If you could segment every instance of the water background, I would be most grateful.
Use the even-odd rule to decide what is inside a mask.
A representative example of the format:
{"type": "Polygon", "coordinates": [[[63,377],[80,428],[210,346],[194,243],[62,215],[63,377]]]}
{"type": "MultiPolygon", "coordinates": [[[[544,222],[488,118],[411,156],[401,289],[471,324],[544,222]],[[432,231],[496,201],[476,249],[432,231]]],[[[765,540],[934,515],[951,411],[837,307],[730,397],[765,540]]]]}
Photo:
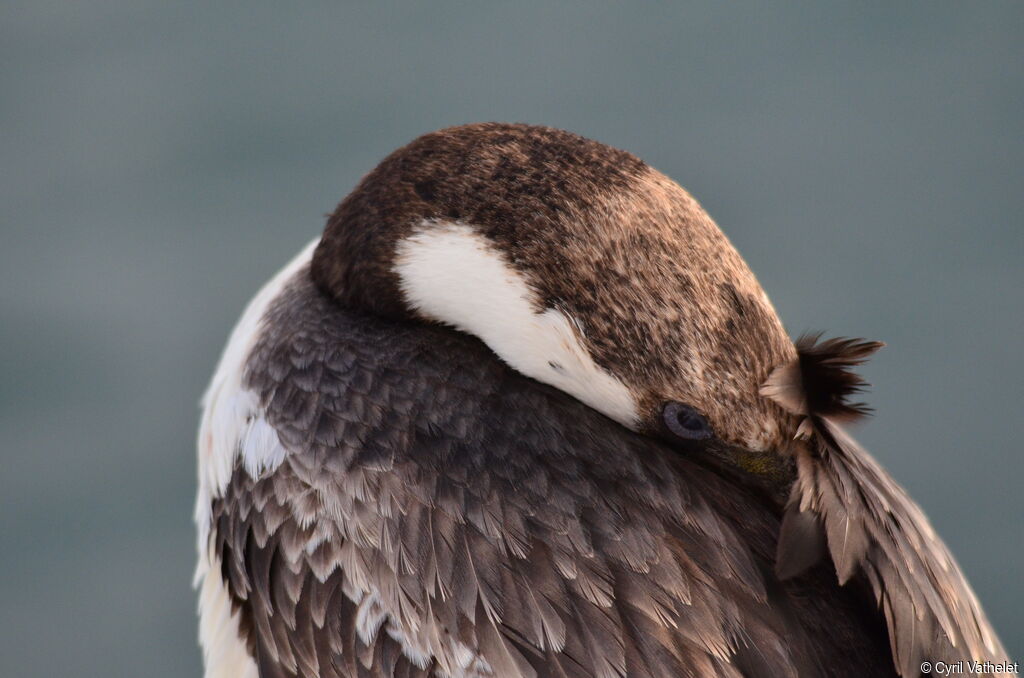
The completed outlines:
{"type": "Polygon", "coordinates": [[[479,120],[525,121],[563,127],[635,152],[694,192],[746,256],[793,335],[807,329],[886,340],[888,347],[865,369],[878,415],[857,434],[913,493],[952,548],[1015,657],[1024,651],[1024,562],[1022,294],[1024,287],[1024,4],[1017,2],[714,3],[669,9],[634,3],[379,3],[356,8],[337,3],[230,3],[99,0],[79,3],[7,0],[0,16],[0,676],[199,676],[191,576],[195,549],[191,522],[197,401],[230,328],[251,293],[322,227],[323,216],[384,155],[424,131],[479,120]]]}

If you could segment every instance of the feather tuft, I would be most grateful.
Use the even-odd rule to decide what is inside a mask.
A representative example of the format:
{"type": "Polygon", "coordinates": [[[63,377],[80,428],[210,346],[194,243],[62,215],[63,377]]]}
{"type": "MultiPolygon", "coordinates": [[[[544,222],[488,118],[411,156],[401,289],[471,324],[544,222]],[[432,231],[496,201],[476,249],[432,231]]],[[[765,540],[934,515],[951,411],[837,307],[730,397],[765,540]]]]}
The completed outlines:
{"type": "Polygon", "coordinates": [[[775,369],[761,389],[761,394],[773,399],[790,412],[807,416],[812,422],[823,417],[838,421],[852,421],[869,414],[871,410],[866,404],[847,400],[853,395],[862,392],[868,384],[852,368],[862,364],[884,344],[880,342],[862,339],[834,338],[821,341],[821,333],[803,335],[796,341],[797,359],[775,369]]]}

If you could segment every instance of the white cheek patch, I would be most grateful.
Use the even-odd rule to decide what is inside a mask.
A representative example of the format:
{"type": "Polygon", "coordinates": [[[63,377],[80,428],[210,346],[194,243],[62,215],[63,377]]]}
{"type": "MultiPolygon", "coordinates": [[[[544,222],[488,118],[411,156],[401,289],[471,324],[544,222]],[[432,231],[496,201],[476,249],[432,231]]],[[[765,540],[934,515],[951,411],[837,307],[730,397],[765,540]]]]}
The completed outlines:
{"type": "Polygon", "coordinates": [[[428,222],[422,229],[397,244],[394,267],[407,303],[426,317],[445,323],[479,338],[512,368],[525,375],[558,388],[627,427],[634,428],[639,420],[635,399],[626,385],[596,364],[581,342],[582,331],[572,319],[560,310],[551,308],[538,312],[537,296],[524,279],[489,241],[466,224],[428,222]]]}

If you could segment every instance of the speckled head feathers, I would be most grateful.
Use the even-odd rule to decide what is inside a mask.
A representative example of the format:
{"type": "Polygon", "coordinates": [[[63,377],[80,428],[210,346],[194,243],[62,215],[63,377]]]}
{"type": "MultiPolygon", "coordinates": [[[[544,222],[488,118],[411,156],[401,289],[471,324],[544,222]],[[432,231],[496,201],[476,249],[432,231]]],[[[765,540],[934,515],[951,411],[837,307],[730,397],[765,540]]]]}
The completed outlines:
{"type": "Polygon", "coordinates": [[[342,304],[387,317],[443,322],[478,336],[515,369],[563,389],[631,428],[651,431],[664,401],[682,401],[702,411],[723,441],[766,450],[783,442],[789,414],[758,391],[773,369],[796,358],[796,352],[762,289],[738,253],[698,203],[676,183],[630,154],[561,130],[526,125],[488,123],[451,128],[425,135],[390,155],[357,186],[330,218],[312,265],[316,283],[342,304]]]}

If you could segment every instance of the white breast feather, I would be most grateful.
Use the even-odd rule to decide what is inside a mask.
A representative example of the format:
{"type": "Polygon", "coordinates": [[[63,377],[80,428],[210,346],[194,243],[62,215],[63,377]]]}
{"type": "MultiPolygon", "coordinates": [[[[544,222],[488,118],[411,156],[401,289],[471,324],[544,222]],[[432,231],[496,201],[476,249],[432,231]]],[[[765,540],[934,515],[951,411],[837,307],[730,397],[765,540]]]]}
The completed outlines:
{"type": "Polygon", "coordinates": [[[250,473],[273,468],[284,459],[284,451],[272,429],[260,415],[257,394],[242,388],[241,382],[246,360],[256,338],[260,323],[269,305],[292,276],[309,261],[318,239],[314,241],[265,285],[250,302],[233,330],[208,388],[202,399],[203,410],[198,437],[198,490],[194,516],[197,528],[199,557],[193,584],[199,588],[200,643],[203,650],[206,678],[257,678],[258,670],[240,635],[237,614],[232,614],[230,599],[221,578],[219,561],[209,548],[212,500],[222,495],[230,479],[237,455],[241,454],[246,468],[250,473]]]}

